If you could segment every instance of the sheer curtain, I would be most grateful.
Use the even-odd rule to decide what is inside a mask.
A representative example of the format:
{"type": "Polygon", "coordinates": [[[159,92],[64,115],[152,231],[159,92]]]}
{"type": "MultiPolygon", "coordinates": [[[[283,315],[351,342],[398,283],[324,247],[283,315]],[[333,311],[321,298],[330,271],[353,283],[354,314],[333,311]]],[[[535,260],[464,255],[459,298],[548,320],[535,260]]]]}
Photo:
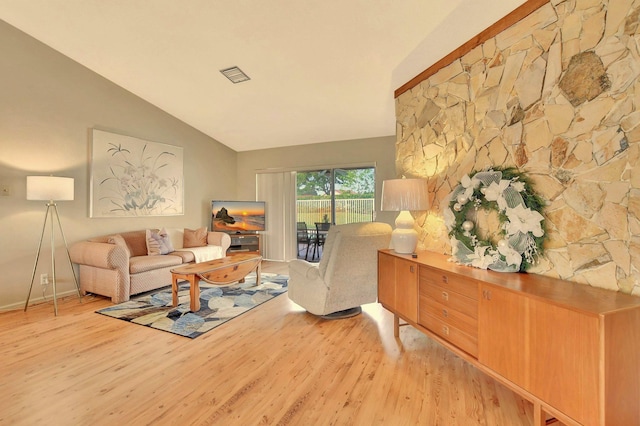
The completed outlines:
{"type": "Polygon", "coordinates": [[[257,200],[266,201],[266,229],[262,234],[262,253],[264,258],[269,260],[284,261],[295,259],[297,255],[296,224],[296,172],[292,171],[259,173],[256,174],[256,192],[257,200]]]}

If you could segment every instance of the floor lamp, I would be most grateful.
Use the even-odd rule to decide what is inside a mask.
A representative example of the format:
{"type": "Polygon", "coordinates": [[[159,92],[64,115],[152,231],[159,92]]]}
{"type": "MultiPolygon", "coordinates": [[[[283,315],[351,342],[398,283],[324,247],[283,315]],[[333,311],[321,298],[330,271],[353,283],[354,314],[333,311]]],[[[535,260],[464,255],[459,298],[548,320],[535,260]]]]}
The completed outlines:
{"type": "Polygon", "coordinates": [[[392,244],[395,252],[403,254],[407,254],[414,253],[417,245],[418,235],[414,228],[414,221],[413,217],[409,211],[413,210],[420,211],[429,209],[427,179],[413,178],[415,179],[393,179],[383,181],[381,203],[381,211],[400,211],[395,221],[396,228],[392,233],[392,244]]]}
{"type": "Polygon", "coordinates": [[[33,200],[48,201],[43,226],[32,275],[30,287],[24,309],[26,312],[32,290],[45,232],[47,223],[50,217],[50,227],[52,282],[54,309],[56,317],[58,313],[57,306],[56,279],[55,254],[54,217],[58,225],[65,247],[67,256],[72,273],[78,296],[81,299],[80,291],[77,278],[71,260],[66,240],[59,217],[56,203],[53,201],[65,201],[74,199],[74,179],[65,177],[43,176],[27,176],[27,200],[33,200]]]}

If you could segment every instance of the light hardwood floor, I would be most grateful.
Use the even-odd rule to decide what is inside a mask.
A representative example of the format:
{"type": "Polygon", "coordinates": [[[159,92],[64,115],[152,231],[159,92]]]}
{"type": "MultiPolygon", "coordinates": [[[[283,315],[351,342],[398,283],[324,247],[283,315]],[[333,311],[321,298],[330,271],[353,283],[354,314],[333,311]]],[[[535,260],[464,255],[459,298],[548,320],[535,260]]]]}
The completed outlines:
{"type": "MultiPolygon", "coordinates": [[[[59,317],[54,317],[52,305],[47,303],[0,314],[0,425],[360,425],[528,425],[532,423],[532,406],[411,327],[402,327],[399,340],[393,337],[392,316],[378,304],[365,305],[363,314],[349,319],[326,321],[309,314],[282,295],[196,339],[190,339],[96,314],[96,310],[112,304],[109,299],[87,295],[81,304],[76,298],[66,298],[59,304],[59,317]]],[[[265,261],[263,272],[287,273],[287,265],[265,261]]]]}

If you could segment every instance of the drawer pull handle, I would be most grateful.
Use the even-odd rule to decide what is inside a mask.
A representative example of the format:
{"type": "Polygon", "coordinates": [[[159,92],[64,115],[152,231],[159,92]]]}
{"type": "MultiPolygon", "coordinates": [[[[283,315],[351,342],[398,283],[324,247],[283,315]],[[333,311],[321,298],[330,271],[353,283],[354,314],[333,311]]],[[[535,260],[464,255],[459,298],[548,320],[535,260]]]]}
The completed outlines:
{"type": "Polygon", "coordinates": [[[442,312],[444,317],[447,318],[448,316],[448,311],[445,309],[443,309],[442,312]]]}
{"type": "Polygon", "coordinates": [[[446,276],[442,276],[442,280],[444,283],[448,283],[448,277],[446,276]]]}
{"type": "Polygon", "coordinates": [[[447,326],[443,326],[442,329],[443,334],[448,335],[449,335],[449,327],[447,326]]]}
{"type": "Polygon", "coordinates": [[[442,299],[446,301],[448,301],[449,297],[448,293],[444,291],[442,293],[442,299]]]}

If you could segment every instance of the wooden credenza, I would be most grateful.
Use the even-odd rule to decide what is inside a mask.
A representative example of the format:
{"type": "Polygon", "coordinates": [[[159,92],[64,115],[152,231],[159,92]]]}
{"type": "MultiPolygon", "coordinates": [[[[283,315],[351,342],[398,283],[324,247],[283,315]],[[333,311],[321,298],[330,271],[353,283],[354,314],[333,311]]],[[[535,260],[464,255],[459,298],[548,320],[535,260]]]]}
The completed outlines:
{"type": "Polygon", "coordinates": [[[378,258],[378,297],[381,304],[394,314],[394,335],[399,336],[400,319],[423,332],[478,368],[534,404],[534,425],[544,425],[547,417],[552,416],[569,425],[640,425],[640,298],[620,293],[534,274],[502,273],[458,265],[448,261],[450,257],[430,252],[419,252],[417,258],[381,249],[378,258]]]}

